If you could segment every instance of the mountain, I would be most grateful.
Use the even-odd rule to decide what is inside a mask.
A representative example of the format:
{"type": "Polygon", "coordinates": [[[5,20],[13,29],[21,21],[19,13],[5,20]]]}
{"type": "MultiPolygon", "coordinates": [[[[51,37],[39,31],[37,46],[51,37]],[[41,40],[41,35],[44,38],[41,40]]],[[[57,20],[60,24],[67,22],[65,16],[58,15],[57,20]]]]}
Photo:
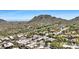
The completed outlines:
{"type": "Polygon", "coordinates": [[[0,22],[7,22],[3,19],[0,19],[0,22]]]}
{"type": "Polygon", "coordinates": [[[70,23],[78,24],[79,22],[79,16],[76,17],[70,20],[72,22],[70,23]]]}
{"type": "Polygon", "coordinates": [[[70,20],[75,21],[79,21],[79,16],[76,17],[70,20]]]}
{"type": "Polygon", "coordinates": [[[37,26],[37,24],[42,25],[44,25],[55,24],[59,23],[58,24],[60,23],[63,24],[67,23],[67,20],[61,18],[53,17],[50,15],[39,15],[34,17],[30,20],[32,21],[27,22],[32,25],[36,24],[37,26]]]}

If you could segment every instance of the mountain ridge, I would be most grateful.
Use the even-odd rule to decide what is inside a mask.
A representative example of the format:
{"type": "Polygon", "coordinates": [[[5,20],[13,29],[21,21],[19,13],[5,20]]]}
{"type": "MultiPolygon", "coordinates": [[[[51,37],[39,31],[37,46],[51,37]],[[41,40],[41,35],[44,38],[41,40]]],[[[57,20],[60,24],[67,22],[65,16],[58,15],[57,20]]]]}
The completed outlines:
{"type": "MultiPolygon", "coordinates": [[[[26,23],[31,25],[34,24],[46,24],[44,25],[49,24],[53,24],[60,23],[64,24],[73,23],[79,23],[79,16],[78,16],[74,18],[69,20],[61,18],[57,18],[57,17],[45,14],[46,15],[40,15],[34,16],[31,20],[26,22],[26,23]]],[[[5,20],[3,20],[5,19],[0,19],[0,23],[3,22],[10,22],[5,20]]],[[[16,23],[18,23],[17,21],[16,23]]]]}

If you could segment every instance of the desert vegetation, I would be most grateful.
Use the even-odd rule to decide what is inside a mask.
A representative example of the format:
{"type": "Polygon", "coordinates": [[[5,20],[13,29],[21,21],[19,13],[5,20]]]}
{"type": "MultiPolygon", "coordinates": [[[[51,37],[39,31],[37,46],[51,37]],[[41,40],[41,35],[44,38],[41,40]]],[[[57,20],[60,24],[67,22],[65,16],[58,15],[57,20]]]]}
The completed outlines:
{"type": "Polygon", "coordinates": [[[53,17],[49,15],[38,15],[40,16],[36,16],[31,20],[27,22],[28,21],[18,22],[14,22],[16,21],[12,22],[6,21],[2,19],[0,19],[1,20],[0,23],[0,49],[15,49],[13,48],[22,49],[79,49],[79,27],[78,20],[79,22],[79,17],[69,20],[67,20],[59,18],[53,17]]]}

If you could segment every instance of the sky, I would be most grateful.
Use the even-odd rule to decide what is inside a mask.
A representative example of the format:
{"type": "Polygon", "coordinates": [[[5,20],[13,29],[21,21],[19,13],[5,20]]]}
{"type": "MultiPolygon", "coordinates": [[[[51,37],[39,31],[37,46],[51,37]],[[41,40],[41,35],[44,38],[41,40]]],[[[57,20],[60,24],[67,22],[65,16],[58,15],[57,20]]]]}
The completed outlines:
{"type": "Polygon", "coordinates": [[[3,19],[9,21],[27,21],[31,20],[34,16],[43,15],[47,15],[45,14],[53,16],[60,18],[67,19],[68,20],[76,17],[79,16],[79,10],[0,10],[0,19],[3,19]]]}

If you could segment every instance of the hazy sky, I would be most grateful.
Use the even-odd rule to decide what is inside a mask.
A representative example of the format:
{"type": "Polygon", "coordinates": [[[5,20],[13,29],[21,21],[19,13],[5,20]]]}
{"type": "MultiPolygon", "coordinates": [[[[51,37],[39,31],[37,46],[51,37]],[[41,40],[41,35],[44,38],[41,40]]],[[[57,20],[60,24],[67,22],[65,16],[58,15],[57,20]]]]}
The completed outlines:
{"type": "Polygon", "coordinates": [[[0,10],[0,18],[8,21],[27,21],[31,19],[35,16],[43,14],[43,15],[46,14],[58,17],[59,18],[60,17],[61,18],[68,19],[68,20],[73,18],[77,16],[79,16],[79,10],[0,10]]]}

